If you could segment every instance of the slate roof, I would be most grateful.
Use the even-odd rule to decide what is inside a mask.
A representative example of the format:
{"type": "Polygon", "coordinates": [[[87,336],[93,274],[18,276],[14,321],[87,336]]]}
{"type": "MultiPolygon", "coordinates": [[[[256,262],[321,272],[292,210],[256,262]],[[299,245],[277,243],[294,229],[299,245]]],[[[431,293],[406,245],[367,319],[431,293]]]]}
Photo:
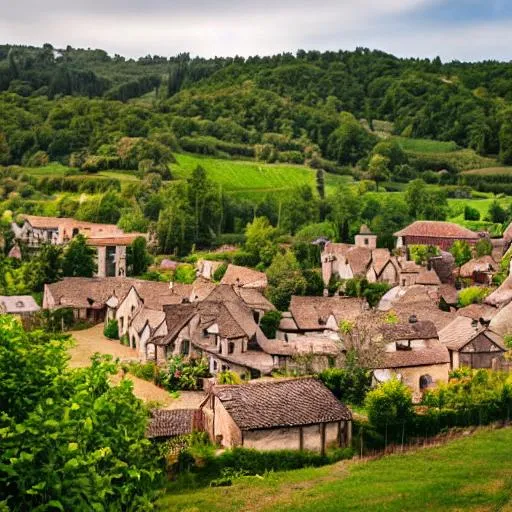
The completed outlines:
{"type": "Polygon", "coordinates": [[[439,238],[462,239],[478,239],[480,235],[466,228],[454,223],[437,221],[416,221],[405,228],[393,234],[396,237],[412,236],[419,237],[439,238]]]}
{"type": "Polygon", "coordinates": [[[449,353],[446,347],[440,344],[435,344],[430,347],[417,350],[398,350],[394,352],[386,352],[380,363],[375,366],[376,369],[383,369],[388,368],[392,369],[399,368],[425,366],[450,363],[449,353]]]}
{"type": "Polygon", "coordinates": [[[140,334],[144,328],[147,323],[152,330],[161,325],[165,318],[165,313],[160,310],[155,310],[143,307],[138,310],[138,311],[133,318],[132,325],[136,332],[140,334]]]}
{"type": "Polygon", "coordinates": [[[149,340],[157,345],[166,345],[172,342],[179,333],[193,317],[196,313],[196,307],[192,304],[176,304],[172,305],[168,305],[164,306],[165,319],[167,330],[167,335],[156,338],[152,338],[149,340]]]}
{"type": "Polygon", "coordinates": [[[235,291],[240,297],[248,306],[252,307],[266,311],[275,310],[275,306],[257,289],[251,288],[236,287],[235,291]]]}
{"type": "Polygon", "coordinates": [[[171,437],[189,434],[195,431],[202,430],[202,411],[197,409],[158,409],[151,411],[151,416],[146,433],[146,437],[151,438],[156,438],[171,437]]]}
{"type": "Polygon", "coordinates": [[[290,305],[289,310],[292,315],[295,322],[300,330],[321,330],[325,328],[325,323],[332,314],[338,323],[342,320],[353,321],[363,312],[365,301],[359,298],[339,296],[329,297],[313,297],[293,296],[290,305]]]}
{"type": "Polygon", "coordinates": [[[36,312],[41,309],[32,296],[26,295],[21,295],[19,296],[0,296],[0,310],[3,310],[3,312],[13,314],[19,314],[36,312]]]}
{"type": "Polygon", "coordinates": [[[442,284],[439,288],[439,296],[449,305],[456,305],[458,301],[458,292],[456,288],[452,285],[448,284],[442,284]]]}
{"type": "Polygon", "coordinates": [[[265,288],[268,284],[266,274],[246,267],[229,264],[225,273],[221,281],[221,284],[235,285],[252,288],[265,288]]]}
{"type": "Polygon", "coordinates": [[[383,336],[386,341],[414,340],[423,339],[421,340],[438,339],[438,333],[436,327],[432,321],[428,320],[422,321],[401,323],[390,325],[383,325],[381,329],[383,336]]]}
{"type": "Polygon", "coordinates": [[[476,320],[482,320],[485,322],[491,321],[493,317],[497,315],[498,309],[494,307],[484,304],[472,304],[465,307],[461,308],[457,311],[457,315],[467,317],[476,320]]]}
{"type": "Polygon", "coordinates": [[[338,401],[330,391],[318,380],[311,378],[261,382],[227,386],[217,386],[213,388],[213,392],[219,399],[238,427],[243,431],[316,424],[321,423],[352,420],[352,415],[349,409],[338,401]]]}

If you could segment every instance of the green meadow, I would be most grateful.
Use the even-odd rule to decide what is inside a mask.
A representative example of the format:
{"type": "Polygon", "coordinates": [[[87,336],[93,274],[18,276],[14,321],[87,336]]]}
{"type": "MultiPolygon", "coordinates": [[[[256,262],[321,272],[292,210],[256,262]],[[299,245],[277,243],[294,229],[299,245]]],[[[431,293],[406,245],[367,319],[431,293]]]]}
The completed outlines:
{"type": "Polygon", "coordinates": [[[448,443],[440,447],[419,449],[417,451],[387,456],[371,461],[344,461],[331,466],[265,474],[258,477],[243,477],[236,479],[231,487],[209,488],[186,488],[171,482],[167,493],[159,502],[159,510],[181,512],[374,512],[427,511],[431,512],[512,511],[512,428],[497,430],[487,430],[448,443]]]}

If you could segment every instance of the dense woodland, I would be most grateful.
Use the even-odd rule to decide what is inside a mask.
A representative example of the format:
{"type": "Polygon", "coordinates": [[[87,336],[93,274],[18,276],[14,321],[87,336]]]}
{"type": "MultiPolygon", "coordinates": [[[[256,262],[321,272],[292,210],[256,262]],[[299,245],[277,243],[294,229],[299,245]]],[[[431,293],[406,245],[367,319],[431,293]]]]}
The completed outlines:
{"type": "MultiPolygon", "coordinates": [[[[275,238],[299,234],[306,241],[317,235],[347,242],[363,222],[380,234],[379,245],[392,246],[392,233],[416,218],[443,220],[448,217],[447,197],[471,197],[472,190],[510,194],[512,190],[511,176],[461,175],[461,171],[512,162],[512,64],[496,62],[443,64],[439,59],[402,59],[377,51],[303,52],[266,57],[201,59],[182,54],[172,58],[149,56],[135,60],[97,50],[43,48],[2,45],[0,49],[0,167],[1,212],[69,216],[89,221],[119,223],[126,231],[154,231],[160,252],[185,256],[191,249],[242,241],[226,234],[243,235],[246,225],[257,217],[266,217],[277,231],[275,238]],[[177,154],[184,152],[221,158],[308,166],[316,171],[316,187],[299,186],[284,198],[271,193],[256,200],[230,195],[200,167],[184,180],[173,177],[177,154]],[[439,140],[444,152],[411,151],[398,141],[413,141],[419,137],[439,140]],[[335,193],[326,194],[325,180],[330,174],[356,180],[357,186],[339,186],[335,193]],[[65,174],[30,174],[25,169],[45,166],[50,162],[59,162],[68,168],[65,174]],[[105,169],[135,174],[139,180],[121,183],[117,178],[95,175],[105,169]],[[375,195],[384,184],[387,191],[402,190],[411,181],[403,195],[375,195]]],[[[463,220],[504,224],[512,215],[495,205],[485,218],[468,210],[463,220]]],[[[243,264],[270,263],[271,257],[240,260],[243,264]]]]}

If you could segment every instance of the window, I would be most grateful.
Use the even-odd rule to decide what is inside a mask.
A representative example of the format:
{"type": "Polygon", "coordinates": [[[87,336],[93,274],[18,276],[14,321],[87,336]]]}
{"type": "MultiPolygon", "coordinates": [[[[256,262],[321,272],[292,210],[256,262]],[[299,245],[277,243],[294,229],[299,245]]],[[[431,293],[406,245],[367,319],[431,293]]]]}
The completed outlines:
{"type": "Polygon", "coordinates": [[[216,371],[217,371],[218,367],[218,365],[217,361],[214,360],[213,363],[213,370],[216,371]]]}
{"type": "Polygon", "coordinates": [[[258,325],[259,323],[260,315],[258,311],[253,311],[253,316],[254,320],[258,325]]]}
{"type": "Polygon", "coordinates": [[[79,233],[79,229],[77,228],[73,228],[72,233],[72,237],[74,237],[78,235],[79,233]]]}
{"type": "Polygon", "coordinates": [[[204,328],[203,333],[203,338],[208,338],[209,336],[209,334],[206,328],[205,330],[204,328]]]}
{"type": "Polygon", "coordinates": [[[233,342],[229,342],[228,345],[228,354],[232,354],[234,353],[235,345],[233,342]]]}
{"type": "Polygon", "coordinates": [[[369,239],[367,238],[364,239],[364,244],[367,245],[369,245],[369,239]]]}
{"type": "Polygon", "coordinates": [[[190,341],[186,339],[182,341],[181,350],[181,355],[185,356],[189,355],[190,347],[190,341]]]}

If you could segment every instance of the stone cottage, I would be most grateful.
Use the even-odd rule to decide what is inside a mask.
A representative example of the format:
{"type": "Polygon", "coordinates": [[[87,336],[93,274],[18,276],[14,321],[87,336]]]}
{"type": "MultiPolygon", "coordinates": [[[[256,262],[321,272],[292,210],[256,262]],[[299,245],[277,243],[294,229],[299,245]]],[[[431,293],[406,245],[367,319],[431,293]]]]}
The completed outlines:
{"type": "Polygon", "coordinates": [[[453,370],[463,366],[471,368],[493,368],[493,360],[501,360],[506,349],[504,343],[503,337],[482,324],[477,320],[463,316],[459,316],[450,324],[439,332],[440,342],[449,350],[450,356],[450,363],[453,370]]]}
{"type": "Polygon", "coordinates": [[[338,401],[334,396],[319,380],[309,378],[286,380],[275,380],[228,386],[213,386],[202,406],[204,416],[205,428],[214,442],[225,448],[240,446],[262,450],[310,450],[324,453],[329,448],[351,445],[352,415],[349,409],[338,401]]]}
{"type": "Polygon", "coordinates": [[[449,365],[450,360],[448,352],[445,347],[440,344],[437,330],[433,322],[427,320],[419,322],[413,315],[407,323],[401,323],[393,325],[385,325],[381,328],[385,349],[382,359],[377,365],[375,374],[376,380],[382,380],[383,376],[397,375],[417,396],[436,383],[448,381],[449,365]]]}

